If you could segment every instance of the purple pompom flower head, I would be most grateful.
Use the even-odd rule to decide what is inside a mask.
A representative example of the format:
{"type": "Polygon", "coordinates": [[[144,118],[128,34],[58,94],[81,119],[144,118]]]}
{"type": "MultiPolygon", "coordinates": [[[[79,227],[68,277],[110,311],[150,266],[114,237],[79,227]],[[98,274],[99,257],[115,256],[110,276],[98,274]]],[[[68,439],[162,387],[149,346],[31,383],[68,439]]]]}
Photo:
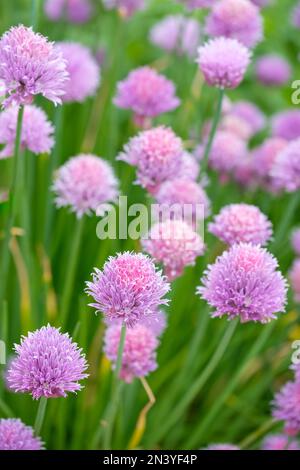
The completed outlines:
{"type": "Polygon", "coordinates": [[[289,278],[292,290],[293,291],[294,301],[299,303],[300,301],[300,260],[298,257],[294,262],[291,269],[289,274],[289,278]]]}
{"type": "Polygon", "coordinates": [[[299,443],[295,440],[290,440],[288,435],[282,434],[278,434],[274,435],[270,435],[265,438],[263,442],[262,449],[263,450],[271,451],[278,450],[300,450],[299,443]]]}
{"type": "Polygon", "coordinates": [[[16,392],[26,393],[30,393],[35,400],[41,397],[51,398],[62,397],[66,397],[68,392],[75,392],[81,390],[81,386],[78,382],[87,377],[86,371],[87,365],[85,358],[78,346],[73,342],[68,334],[62,334],[59,329],[47,325],[31,333],[26,337],[22,337],[20,345],[15,345],[15,349],[17,356],[12,361],[7,377],[10,388],[16,392]]]}
{"type": "Polygon", "coordinates": [[[183,151],[183,144],[180,138],[176,136],[171,129],[162,126],[139,133],[136,137],[133,137],[125,147],[123,152],[117,158],[137,167],[137,182],[153,194],[157,191],[160,185],[167,180],[175,178],[181,168],[183,151]]]}
{"type": "Polygon", "coordinates": [[[55,48],[54,44],[48,41],[45,37],[22,25],[12,28],[1,37],[0,44],[0,77],[4,82],[9,96],[4,102],[5,107],[13,103],[18,104],[30,104],[33,100],[34,96],[40,94],[55,104],[61,104],[61,97],[64,93],[68,75],[65,62],[60,52],[55,48]]]}
{"type": "Polygon", "coordinates": [[[277,313],[284,311],[286,300],[286,281],[277,269],[278,263],[276,259],[262,247],[249,244],[242,243],[234,245],[220,256],[213,265],[209,266],[202,279],[202,286],[198,288],[197,293],[215,309],[212,317],[221,317],[226,315],[231,319],[239,316],[242,323],[253,321],[266,323],[275,318],[277,313]]]}
{"type": "Polygon", "coordinates": [[[282,189],[288,192],[294,192],[300,189],[300,138],[292,141],[278,154],[271,172],[271,175],[274,179],[274,184],[280,189],[282,189]]]}
{"type": "Polygon", "coordinates": [[[0,419],[0,450],[17,451],[31,450],[34,451],[43,450],[43,443],[39,437],[35,437],[33,430],[30,426],[26,426],[20,419],[0,419]]]}
{"type": "Polygon", "coordinates": [[[117,84],[117,93],[114,99],[114,104],[120,108],[129,109],[133,111],[136,124],[143,126],[147,118],[153,118],[161,114],[172,110],[178,107],[180,101],[175,94],[175,87],[173,82],[149,67],[145,66],[136,69],[130,72],[127,78],[117,84]]]}
{"type": "Polygon", "coordinates": [[[198,45],[200,41],[200,26],[198,21],[192,18],[186,18],[181,15],[169,15],[161,20],[153,26],[150,32],[150,39],[153,44],[168,52],[175,52],[180,55],[185,54],[189,57],[195,57],[198,45]]]}
{"type": "Polygon", "coordinates": [[[197,61],[206,81],[209,85],[217,87],[222,89],[227,88],[235,88],[240,84],[243,79],[248,66],[250,62],[251,55],[249,50],[237,40],[223,37],[210,40],[198,49],[198,57],[197,61]]]}
{"type": "Polygon", "coordinates": [[[65,18],[70,22],[79,24],[87,22],[90,18],[93,10],[91,0],[46,0],[45,7],[45,12],[49,19],[53,21],[56,21],[60,19],[65,18]]]}
{"type": "Polygon", "coordinates": [[[110,258],[105,264],[102,271],[95,269],[92,282],[87,282],[86,292],[93,297],[95,302],[89,305],[95,308],[98,312],[102,312],[107,319],[113,321],[120,320],[127,325],[132,326],[147,316],[156,312],[159,305],[167,305],[169,301],[163,298],[170,288],[169,284],[162,275],[161,271],[157,270],[152,259],[145,255],[140,253],[137,254],[126,252],[110,258]]]}
{"type": "Polygon", "coordinates": [[[70,206],[72,212],[75,212],[77,218],[81,218],[85,214],[90,214],[96,211],[101,204],[108,202],[112,202],[117,198],[118,192],[118,182],[114,174],[112,167],[104,160],[94,155],[82,154],[71,158],[57,170],[52,190],[57,194],[55,200],[57,207],[61,207],[70,206]]]}
{"type": "Polygon", "coordinates": [[[293,230],[291,238],[292,246],[295,253],[299,256],[300,256],[300,228],[297,228],[293,230]]]}
{"type": "MultiPolygon", "coordinates": [[[[203,188],[195,181],[187,180],[177,178],[179,179],[170,180],[163,183],[155,196],[157,203],[163,208],[174,208],[174,216],[178,216],[182,219],[184,216],[186,222],[197,222],[198,217],[201,217],[201,220],[209,215],[210,211],[210,202],[203,188]]],[[[159,209],[159,213],[164,212],[159,209]]]]}
{"type": "Polygon", "coordinates": [[[229,246],[241,242],[252,243],[256,245],[265,245],[270,239],[272,235],[272,225],[266,216],[262,213],[258,207],[251,205],[240,203],[242,204],[231,204],[222,208],[221,212],[216,216],[213,222],[209,224],[209,231],[229,246]]]}
{"type": "Polygon", "coordinates": [[[250,128],[251,132],[250,137],[259,132],[265,127],[266,123],[266,117],[262,112],[254,103],[247,101],[238,101],[233,103],[230,111],[230,115],[236,116],[238,118],[246,122],[250,128]]]}
{"type": "Polygon", "coordinates": [[[218,451],[234,451],[239,450],[241,449],[237,446],[232,444],[228,444],[224,443],[225,444],[213,444],[209,445],[206,449],[203,450],[218,451]]]}
{"type": "Polygon", "coordinates": [[[103,1],[105,8],[109,10],[114,9],[118,9],[120,15],[126,18],[133,15],[136,12],[143,9],[145,4],[145,0],[103,0],[103,1]]]}
{"type": "Polygon", "coordinates": [[[265,140],[262,145],[254,149],[252,156],[253,168],[257,178],[258,178],[260,184],[266,189],[272,192],[277,192],[278,189],[272,176],[272,170],[277,157],[282,150],[287,146],[287,141],[283,139],[274,137],[265,140]]]}
{"type": "MultiPolygon", "coordinates": [[[[54,129],[51,123],[49,122],[45,113],[42,109],[34,105],[26,105],[24,111],[21,138],[21,149],[27,149],[36,154],[49,153],[54,145],[54,139],[53,137],[54,129]]],[[[12,106],[0,113],[0,144],[4,144],[5,146],[0,152],[0,159],[12,156],[14,152],[17,126],[18,112],[18,107],[12,106]]]]}
{"type": "Polygon", "coordinates": [[[300,381],[293,382],[289,382],[285,384],[282,388],[275,396],[273,403],[273,416],[276,420],[285,422],[285,432],[291,436],[296,435],[300,432],[300,381]]]}
{"type": "Polygon", "coordinates": [[[236,39],[247,47],[253,47],[263,39],[263,21],[259,9],[248,0],[221,0],[216,2],[215,2],[206,20],[206,31],[209,36],[217,37],[222,36],[234,39],[236,39]]]}
{"type": "Polygon", "coordinates": [[[270,54],[259,58],[256,63],[256,76],[260,82],[267,86],[279,86],[284,84],[289,81],[291,74],[291,67],[286,59],[278,55],[274,54],[270,54]]]}
{"type": "Polygon", "coordinates": [[[143,249],[149,253],[154,259],[163,264],[165,273],[169,280],[173,280],[181,275],[185,267],[194,265],[197,257],[203,255],[205,250],[205,246],[201,238],[190,226],[181,220],[168,220],[156,223],[150,230],[147,238],[142,240],[143,249]]]}
{"type": "Polygon", "coordinates": [[[93,56],[88,48],[78,43],[72,42],[64,42],[58,43],[58,48],[62,51],[63,57],[66,60],[67,68],[70,78],[66,86],[66,92],[62,98],[63,102],[83,102],[88,97],[95,95],[95,94],[100,82],[100,70],[95,58],[93,56]]]}
{"type": "Polygon", "coordinates": [[[273,136],[285,139],[286,140],[292,140],[296,139],[300,137],[300,110],[296,109],[292,109],[294,110],[289,110],[281,112],[274,116],[272,123],[272,132],[273,136]]]}
{"type": "MultiPolygon", "coordinates": [[[[122,365],[120,373],[120,378],[126,382],[130,383],[136,377],[144,377],[157,368],[156,355],[156,350],[159,343],[157,338],[152,329],[148,328],[142,324],[138,324],[127,330],[122,358],[122,365]]],[[[104,351],[108,359],[113,362],[113,367],[115,368],[117,360],[121,329],[121,325],[115,324],[107,328],[104,340],[104,351]]]]}

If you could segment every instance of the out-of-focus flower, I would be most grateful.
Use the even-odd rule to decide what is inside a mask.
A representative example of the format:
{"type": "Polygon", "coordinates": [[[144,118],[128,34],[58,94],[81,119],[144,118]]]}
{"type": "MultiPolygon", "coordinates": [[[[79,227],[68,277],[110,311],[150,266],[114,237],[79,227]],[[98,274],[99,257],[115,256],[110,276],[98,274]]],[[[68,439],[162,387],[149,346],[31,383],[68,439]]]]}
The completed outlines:
{"type": "Polygon", "coordinates": [[[257,245],[265,245],[270,239],[272,235],[272,225],[268,218],[262,213],[258,207],[242,203],[240,204],[231,204],[222,208],[220,212],[209,225],[208,230],[222,241],[228,245],[232,245],[239,242],[251,243],[257,245]]]}
{"type": "Polygon", "coordinates": [[[143,9],[145,5],[145,0],[103,0],[103,3],[106,9],[115,9],[119,10],[120,14],[126,18],[132,15],[136,12],[143,9]]]}
{"type": "Polygon", "coordinates": [[[294,262],[290,271],[289,276],[291,286],[293,293],[294,299],[296,302],[300,302],[300,260],[299,258],[294,261],[294,262]]]}
{"type": "Polygon", "coordinates": [[[155,336],[159,337],[162,335],[165,330],[167,326],[167,320],[165,312],[161,309],[160,309],[152,315],[148,315],[147,317],[144,317],[140,323],[149,329],[151,329],[155,335],[155,336]]]}
{"type": "Polygon", "coordinates": [[[38,399],[43,396],[48,398],[65,397],[68,392],[75,392],[82,389],[79,381],[87,377],[86,371],[87,367],[86,361],[81,349],[71,339],[68,334],[62,334],[59,329],[52,327],[48,325],[23,337],[20,345],[15,345],[16,358],[12,360],[10,368],[8,372],[7,379],[11,389],[17,392],[26,393],[30,393],[34,399],[38,399]]]}
{"type": "Polygon", "coordinates": [[[46,0],[45,5],[45,12],[50,20],[55,21],[64,18],[70,22],[79,24],[87,22],[91,17],[93,10],[91,0],[46,0]]]}
{"type": "Polygon", "coordinates": [[[253,103],[248,101],[238,101],[233,103],[230,111],[230,115],[233,115],[240,119],[241,119],[247,123],[251,130],[251,138],[255,134],[261,131],[265,127],[266,123],[266,118],[262,111],[253,103]]]}
{"type": "MultiPolygon", "coordinates": [[[[127,330],[126,334],[122,359],[122,365],[120,373],[120,378],[126,382],[130,383],[136,377],[142,377],[146,376],[157,368],[156,355],[156,350],[159,343],[155,334],[151,329],[142,324],[138,324],[127,330]]],[[[108,359],[112,361],[114,368],[116,364],[120,339],[121,325],[116,324],[107,328],[104,340],[104,351],[108,359]]]]}
{"type": "Polygon", "coordinates": [[[285,422],[285,431],[290,435],[297,435],[300,430],[300,381],[293,382],[287,382],[275,396],[273,403],[273,416],[276,420],[285,422]]]}
{"type": "Polygon", "coordinates": [[[96,211],[99,205],[107,202],[111,202],[115,200],[118,194],[118,182],[111,166],[104,160],[94,155],[82,154],[71,158],[57,170],[55,180],[52,188],[56,195],[55,202],[58,207],[70,206],[71,211],[76,213],[76,217],[80,218],[84,215],[96,211]]]}
{"type": "Polygon", "coordinates": [[[181,3],[185,4],[189,10],[193,10],[201,8],[210,8],[213,4],[215,0],[177,0],[181,3]]]}
{"type": "Polygon", "coordinates": [[[250,1],[259,7],[262,8],[268,5],[273,1],[271,0],[252,0],[250,1]]]}
{"type": "Polygon", "coordinates": [[[43,449],[43,443],[39,437],[35,437],[33,429],[29,426],[27,426],[19,419],[0,419],[0,451],[6,450],[10,451],[23,450],[28,450],[37,451],[43,449]]]}
{"type": "Polygon", "coordinates": [[[207,17],[206,22],[206,31],[209,36],[217,37],[222,36],[238,40],[247,47],[253,47],[263,39],[263,21],[259,9],[248,0],[220,0],[213,5],[211,11],[207,17]]]}
{"type": "Polygon", "coordinates": [[[300,187],[300,138],[296,139],[297,140],[292,141],[286,145],[282,151],[278,154],[271,172],[271,175],[274,179],[274,184],[280,189],[282,189],[288,192],[292,192],[297,191],[300,187]]]}
{"type": "Polygon", "coordinates": [[[182,155],[180,166],[178,173],[181,179],[196,181],[198,177],[199,173],[199,165],[196,159],[193,155],[188,152],[185,151],[182,155]]]}
{"type": "Polygon", "coordinates": [[[300,450],[299,443],[295,440],[291,440],[287,435],[283,434],[273,434],[275,435],[270,435],[265,438],[262,445],[262,450],[268,450],[266,451],[275,450],[300,450]]]}
{"type": "MultiPolygon", "coordinates": [[[[252,137],[253,133],[251,127],[246,120],[237,116],[233,114],[229,113],[224,116],[219,123],[218,130],[220,130],[234,134],[238,137],[246,141],[247,141],[252,137]]],[[[211,122],[209,126],[211,128],[211,122]]]]}
{"type": "Polygon", "coordinates": [[[210,40],[198,49],[198,57],[197,61],[207,83],[212,86],[215,86],[222,89],[225,88],[235,88],[240,84],[243,79],[248,66],[250,62],[251,55],[249,50],[237,40],[223,37],[210,40]]]}
{"type": "Polygon", "coordinates": [[[168,52],[175,52],[180,55],[185,54],[190,57],[195,57],[200,40],[200,26],[198,21],[192,18],[186,18],[181,15],[169,15],[161,20],[153,26],[150,32],[150,39],[153,44],[168,52]]]}
{"type": "Polygon", "coordinates": [[[291,21],[293,26],[300,29],[300,2],[298,2],[293,9],[291,15],[291,21]]]}
{"type": "Polygon", "coordinates": [[[270,86],[279,86],[284,84],[289,81],[291,74],[291,68],[287,60],[283,57],[279,55],[275,54],[270,54],[261,57],[257,60],[255,68],[256,68],[256,75],[258,80],[265,85],[270,86]]]}
{"type": "Polygon", "coordinates": [[[180,100],[175,96],[175,87],[173,82],[149,67],[145,66],[136,69],[130,72],[127,78],[122,81],[118,82],[117,89],[117,93],[114,99],[114,104],[120,108],[129,109],[133,111],[136,123],[143,125],[145,118],[153,118],[163,113],[173,110],[180,104],[180,100]]]}
{"type": "Polygon", "coordinates": [[[203,450],[221,451],[234,451],[239,450],[241,449],[237,446],[232,444],[227,444],[223,443],[225,444],[212,444],[210,445],[206,448],[203,450]]]}
{"type": "Polygon", "coordinates": [[[168,214],[168,209],[173,207],[172,214],[174,209],[174,217],[184,219],[186,222],[191,221],[195,221],[195,218],[206,217],[210,214],[210,202],[206,193],[199,183],[195,181],[180,179],[169,180],[162,184],[155,197],[157,202],[161,207],[161,211],[158,213],[164,214],[164,210],[167,209],[168,214]]]}
{"type": "Polygon", "coordinates": [[[220,256],[213,265],[209,265],[202,279],[202,286],[198,288],[198,294],[212,306],[216,309],[212,317],[221,317],[226,315],[231,319],[239,316],[241,322],[257,321],[261,323],[266,323],[275,318],[277,313],[284,311],[285,307],[287,289],[285,280],[279,271],[277,271],[278,262],[270,253],[260,246],[242,243],[234,245],[220,256]]]}
{"type": "Polygon", "coordinates": [[[137,182],[153,194],[157,191],[160,185],[167,180],[175,178],[180,170],[183,152],[183,145],[181,139],[175,135],[173,131],[169,128],[163,127],[157,127],[140,133],[131,139],[128,144],[124,147],[124,151],[117,158],[137,167],[137,182]]]}
{"type": "Polygon", "coordinates": [[[202,255],[205,250],[205,246],[201,238],[190,226],[181,220],[164,220],[166,221],[156,223],[150,230],[146,238],[142,240],[143,249],[164,266],[164,271],[169,280],[173,280],[181,275],[186,266],[193,266],[197,257],[202,255]]]}
{"type": "Polygon", "coordinates": [[[12,103],[19,104],[30,104],[33,100],[34,96],[40,94],[56,104],[61,104],[61,97],[64,93],[68,78],[68,74],[66,70],[66,64],[61,54],[54,45],[43,36],[24,26],[20,25],[12,28],[1,37],[0,44],[0,79],[4,81],[8,97],[4,102],[4,106],[8,106],[12,103]]]}
{"type": "MultiPolygon", "coordinates": [[[[52,124],[48,121],[47,116],[43,110],[34,105],[25,105],[21,136],[21,149],[27,149],[36,154],[49,153],[54,145],[54,140],[53,136],[54,130],[52,124]]],[[[13,106],[6,109],[0,113],[0,144],[6,145],[0,152],[0,159],[12,156],[14,152],[18,115],[18,107],[13,106]]]]}
{"type": "Polygon", "coordinates": [[[300,110],[294,109],[291,110],[283,111],[274,116],[272,120],[272,132],[273,136],[282,138],[286,140],[292,140],[296,139],[300,137],[300,110]]]}
{"type": "Polygon", "coordinates": [[[287,146],[287,141],[283,139],[274,137],[265,140],[259,147],[255,148],[252,154],[253,168],[255,173],[258,178],[260,184],[268,190],[274,192],[276,192],[278,188],[277,188],[272,175],[272,170],[278,154],[287,146]]]}
{"type": "MultiPolygon", "coordinates": [[[[247,153],[247,147],[245,141],[234,134],[232,132],[218,131],[215,136],[209,157],[209,166],[222,174],[232,173],[240,160],[246,157],[247,153]]],[[[201,151],[201,148],[199,147],[197,152],[200,158],[203,151],[203,146],[201,151]]]]}
{"type": "Polygon", "coordinates": [[[95,94],[100,82],[100,70],[95,58],[93,56],[88,48],[78,43],[72,42],[62,42],[58,44],[58,48],[62,51],[63,57],[66,60],[67,68],[70,78],[66,86],[66,91],[62,99],[65,102],[83,102],[86,98],[94,95],[95,94]]]}
{"type": "Polygon", "coordinates": [[[161,271],[157,270],[152,259],[145,255],[140,253],[137,254],[126,252],[110,258],[105,264],[102,271],[95,269],[92,282],[87,282],[86,292],[93,297],[95,302],[89,305],[95,308],[99,312],[101,311],[108,320],[115,321],[120,320],[131,326],[156,312],[159,305],[167,305],[169,301],[163,298],[170,288],[169,284],[162,275],[161,271]]]}
{"type": "Polygon", "coordinates": [[[297,228],[293,230],[292,234],[291,239],[293,250],[294,250],[296,254],[300,256],[300,228],[297,228]]]}

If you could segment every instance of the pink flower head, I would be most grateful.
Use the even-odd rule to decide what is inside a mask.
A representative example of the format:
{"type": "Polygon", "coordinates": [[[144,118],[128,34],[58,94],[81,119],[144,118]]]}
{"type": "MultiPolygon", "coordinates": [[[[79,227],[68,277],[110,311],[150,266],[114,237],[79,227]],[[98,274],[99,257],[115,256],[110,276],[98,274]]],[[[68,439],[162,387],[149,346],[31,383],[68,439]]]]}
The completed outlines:
{"type": "Polygon", "coordinates": [[[181,3],[186,4],[186,5],[189,10],[193,10],[203,8],[210,8],[213,4],[215,0],[179,0],[181,3]]]}
{"type": "Polygon", "coordinates": [[[260,57],[257,61],[256,64],[256,76],[260,82],[267,86],[279,86],[284,84],[289,81],[291,74],[291,68],[287,60],[283,57],[276,54],[271,54],[260,57]]]}
{"type": "MultiPolygon", "coordinates": [[[[52,124],[48,121],[47,116],[43,110],[34,105],[25,105],[21,136],[21,149],[27,149],[36,154],[49,153],[54,145],[54,140],[53,136],[54,130],[52,124]]],[[[11,106],[0,113],[0,144],[4,144],[5,146],[0,153],[0,159],[3,158],[12,156],[14,152],[17,126],[18,111],[18,107],[14,106],[11,106]]]]}
{"type": "Polygon", "coordinates": [[[66,397],[68,392],[75,392],[82,389],[79,381],[87,377],[86,371],[87,367],[86,361],[81,349],[73,342],[68,334],[62,334],[59,329],[47,325],[31,333],[26,337],[22,337],[20,345],[15,345],[16,357],[11,363],[7,378],[10,388],[16,392],[26,393],[30,393],[34,399],[38,399],[43,396],[49,398],[66,397]]]}
{"type": "Polygon", "coordinates": [[[236,40],[223,37],[210,40],[198,49],[198,57],[197,61],[206,81],[210,85],[223,89],[224,88],[236,88],[242,81],[250,61],[251,56],[249,50],[242,44],[236,40]]]}
{"type": "Polygon", "coordinates": [[[289,274],[289,278],[291,286],[293,292],[294,300],[299,303],[300,301],[300,260],[299,258],[294,261],[294,262],[291,269],[289,274]]]}
{"type": "Polygon", "coordinates": [[[40,94],[55,104],[61,104],[61,96],[64,94],[68,76],[65,62],[60,52],[55,48],[54,44],[48,41],[45,37],[22,25],[12,28],[1,37],[0,42],[0,77],[4,82],[9,96],[4,102],[5,107],[12,103],[19,104],[30,104],[33,100],[34,96],[40,94]]]}
{"type": "Polygon", "coordinates": [[[288,192],[292,192],[297,191],[300,187],[300,138],[292,141],[278,154],[271,172],[271,175],[274,179],[276,186],[288,192]]]}
{"type": "Polygon", "coordinates": [[[163,298],[170,288],[169,284],[162,275],[161,271],[157,270],[152,259],[145,255],[140,253],[136,254],[127,252],[123,252],[114,257],[110,257],[104,266],[102,271],[95,269],[92,282],[87,282],[87,287],[86,292],[93,297],[95,302],[89,305],[96,308],[97,312],[101,311],[108,320],[115,321],[120,320],[131,326],[132,326],[146,317],[156,312],[159,305],[167,305],[169,301],[163,298]]]}
{"type": "Polygon", "coordinates": [[[289,110],[279,113],[273,118],[272,123],[272,132],[273,136],[282,138],[286,140],[292,140],[296,139],[300,137],[300,110],[296,109],[292,109],[294,110],[289,110]]]}
{"type": "MultiPolygon", "coordinates": [[[[246,120],[233,114],[229,113],[229,114],[224,115],[219,123],[218,130],[228,132],[234,134],[238,137],[246,141],[247,141],[252,137],[253,133],[251,127],[246,120]]],[[[210,122],[208,127],[208,128],[212,127],[210,122]]]]}
{"type": "Polygon", "coordinates": [[[234,171],[238,164],[241,160],[246,158],[247,152],[247,147],[245,141],[234,134],[230,132],[218,131],[215,136],[209,157],[209,163],[210,167],[222,174],[230,173],[234,171]]]}
{"type": "Polygon", "coordinates": [[[172,207],[172,214],[179,216],[181,219],[185,216],[185,221],[194,221],[198,217],[208,216],[210,213],[210,202],[206,193],[202,187],[195,181],[182,179],[169,180],[162,184],[156,195],[156,200],[164,213],[164,208],[168,209],[172,207]]]}
{"type": "MultiPolygon", "coordinates": [[[[136,324],[133,328],[127,329],[125,340],[124,349],[122,357],[122,365],[120,373],[120,378],[126,382],[130,383],[136,377],[142,377],[146,376],[157,368],[156,355],[156,350],[159,344],[156,336],[151,329],[142,324],[136,324]]],[[[116,324],[107,328],[104,340],[104,351],[108,359],[113,362],[113,367],[115,367],[117,359],[120,339],[121,325],[116,324]]]]}
{"type": "Polygon", "coordinates": [[[67,65],[67,69],[70,79],[66,87],[66,93],[62,98],[63,102],[83,102],[88,97],[95,95],[95,94],[100,82],[100,70],[95,58],[93,56],[88,48],[78,43],[72,42],[62,42],[57,44],[62,53],[67,65]]]}
{"type": "Polygon", "coordinates": [[[251,205],[240,203],[242,204],[231,204],[222,208],[221,212],[214,218],[213,222],[209,224],[209,231],[229,246],[241,242],[247,243],[251,243],[255,245],[265,245],[270,239],[272,235],[272,225],[268,218],[262,213],[258,207],[251,205]]]}
{"type": "Polygon", "coordinates": [[[247,123],[251,130],[251,138],[255,134],[263,130],[266,124],[266,117],[258,107],[253,103],[249,101],[238,101],[234,103],[233,102],[230,114],[235,116],[240,119],[241,119],[247,123]]]}
{"type": "Polygon", "coordinates": [[[91,0],[46,0],[45,7],[45,12],[49,19],[53,21],[56,21],[62,18],[66,18],[69,22],[81,24],[87,22],[90,18],[92,14],[93,10],[91,0]]]}
{"type": "Polygon", "coordinates": [[[288,436],[284,434],[278,434],[274,435],[270,435],[265,438],[263,442],[262,449],[263,450],[271,451],[276,450],[300,450],[299,443],[295,440],[289,440],[288,436]]]}
{"type": "Polygon", "coordinates": [[[292,243],[293,250],[294,250],[296,254],[300,256],[300,228],[296,228],[298,229],[293,230],[291,239],[292,243]]]}
{"type": "Polygon", "coordinates": [[[111,9],[118,9],[121,15],[125,17],[125,18],[131,16],[136,12],[143,9],[145,5],[145,0],[103,0],[104,5],[106,9],[110,10],[111,9]]]}
{"type": "Polygon", "coordinates": [[[181,160],[180,169],[178,173],[180,177],[180,179],[196,181],[198,177],[199,173],[199,164],[194,156],[188,152],[185,151],[182,155],[181,160]]]}
{"type": "Polygon", "coordinates": [[[292,25],[300,29],[300,2],[298,2],[295,6],[292,11],[291,18],[292,25]]]}
{"type": "Polygon", "coordinates": [[[241,449],[237,446],[232,444],[211,444],[213,445],[209,445],[206,449],[203,450],[220,451],[234,451],[239,450],[241,449]]]}
{"type": "Polygon", "coordinates": [[[300,431],[300,381],[296,381],[294,382],[287,382],[282,388],[275,396],[273,403],[273,416],[276,420],[285,422],[285,428],[289,435],[297,435],[300,431]]]}
{"type": "Polygon", "coordinates": [[[277,271],[278,263],[274,257],[259,245],[241,243],[234,245],[220,256],[213,265],[209,265],[202,279],[202,286],[198,288],[198,294],[212,306],[216,309],[212,317],[221,317],[226,315],[231,319],[239,316],[242,323],[252,321],[266,323],[275,318],[277,313],[283,311],[285,307],[287,289],[285,280],[279,271],[277,271]]]}
{"type": "Polygon", "coordinates": [[[222,36],[234,39],[236,39],[247,47],[253,47],[263,39],[263,20],[259,10],[255,5],[248,0],[222,0],[215,2],[206,20],[206,31],[209,36],[217,37],[222,36]]]}
{"type": "Polygon", "coordinates": [[[152,315],[148,315],[147,317],[144,317],[140,323],[149,329],[153,331],[153,332],[156,337],[160,337],[163,333],[165,330],[167,326],[167,320],[165,312],[161,309],[160,309],[152,315]]]}
{"type": "Polygon", "coordinates": [[[131,109],[134,113],[137,122],[141,122],[146,118],[152,118],[164,113],[172,110],[178,107],[180,101],[175,94],[175,87],[172,81],[169,80],[149,67],[145,66],[136,69],[130,72],[127,78],[117,84],[117,93],[114,99],[114,104],[120,108],[131,109]]]}
{"type": "Polygon", "coordinates": [[[101,204],[114,201],[118,194],[118,182],[114,174],[112,167],[104,160],[94,155],[82,154],[71,158],[58,169],[56,175],[53,186],[53,190],[56,195],[55,200],[57,207],[61,207],[70,206],[72,212],[75,212],[77,217],[80,218],[85,214],[89,214],[96,211],[101,204]]]}
{"type": "Polygon", "coordinates": [[[274,137],[265,140],[262,145],[258,147],[254,150],[252,155],[254,172],[258,178],[260,183],[268,190],[275,192],[277,191],[276,185],[272,176],[272,170],[277,157],[282,150],[287,146],[287,141],[283,139],[274,137]]]}
{"type": "Polygon", "coordinates": [[[193,18],[186,18],[181,15],[169,15],[161,20],[153,26],[150,32],[150,39],[153,44],[168,52],[175,52],[180,55],[185,54],[189,57],[195,57],[198,45],[200,41],[200,26],[198,21],[193,18]]]}
{"type": "Polygon", "coordinates": [[[37,451],[43,449],[43,443],[39,437],[35,437],[33,429],[29,426],[27,426],[19,419],[0,419],[0,450],[16,451],[27,450],[37,451]]]}
{"type": "Polygon", "coordinates": [[[142,240],[143,249],[149,253],[154,259],[163,264],[165,273],[169,280],[173,280],[181,275],[185,267],[194,265],[197,257],[203,255],[205,250],[205,246],[201,238],[190,226],[181,220],[164,220],[166,221],[156,223],[150,230],[147,238],[142,240]]]}
{"type": "Polygon", "coordinates": [[[137,167],[137,182],[152,193],[156,192],[160,184],[169,179],[175,178],[180,168],[182,163],[183,145],[181,139],[175,135],[173,131],[169,128],[160,126],[140,133],[135,137],[133,137],[125,147],[124,152],[120,154],[119,159],[137,167]]]}

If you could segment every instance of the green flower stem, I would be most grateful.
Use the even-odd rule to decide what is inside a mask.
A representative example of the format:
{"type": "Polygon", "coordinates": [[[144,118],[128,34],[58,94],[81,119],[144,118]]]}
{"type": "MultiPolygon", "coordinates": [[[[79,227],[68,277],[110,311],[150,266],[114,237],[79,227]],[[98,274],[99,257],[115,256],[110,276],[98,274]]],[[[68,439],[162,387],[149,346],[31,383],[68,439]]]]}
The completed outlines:
{"type": "Polygon", "coordinates": [[[9,199],[8,216],[5,233],[2,250],[0,273],[0,277],[1,281],[0,286],[0,305],[3,305],[3,303],[6,287],[10,260],[9,245],[11,235],[11,231],[16,219],[20,197],[19,191],[20,183],[20,174],[22,174],[21,165],[22,165],[21,156],[21,139],[22,125],[24,112],[24,108],[22,105],[18,111],[15,146],[13,160],[13,173],[9,199]]]}
{"type": "Polygon", "coordinates": [[[47,398],[45,397],[41,397],[39,402],[37,414],[34,426],[34,428],[36,435],[39,435],[41,431],[43,423],[45,416],[47,404],[47,398]]]}
{"type": "Polygon", "coordinates": [[[157,430],[156,441],[158,441],[179,421],[182,414],[192,401],[193,401],[212,374],[220,362],[229,344],[238,323],[238,319],[230,322],[229,326],[226,328],[225,333],[219,345],[210,361],[199,377],[194,382],[182,399],[169,415],[169,419],[166,419],[157,430]]]}
{"type": "Polygon", "coordinates": [[[240,443],[239,447],[242,449],[248,450],[250,446],[260,439],[263,436],[272,428],[277,424],[275,420],[271,418],[265,422],[257,429],[248,436],[240,443]]]}
{"type": "Polygon", "coordinates": [[[205,174],[207,169],[209,157],[214,139],[220,118],[222,109],[222,105],[224,94],[224,89],[219,89],[218,92],[219,92],[216,111],[213,119],[211,128],[208,140],[205,149],[204,156],[201,162],[200,169],[201,167],[201,174],[205,174]]]}
{"type": "Polygon", "coordinates": [[[72,244],[66,279],[66,283],[63,291],[61,304],[60,315],[60,324],[64,326],[66,325],[68,318],[70,303],[72,297],[72,293],[74,289],[74,284],[79,255],[83,232],[84,227],[84,223],[85,217],[83,216],[77,221],[77,225],[75,229],[75,232],[72,244]]]}
{"type": "Polygon", "coordinates": [[[117,359],[112,389],[112,396],[111,403],[108,410],[107,417],[107,426],[105,431],[104,442],[104,446],[105,450],[111,450],[111,443],[113,428],[115,420],[119,402],[121,389],[123,384],[119,377],[122,365],[122,360],[125,343],[126,333],[126,325],[124,322],[122,325],[117,359]]]}
{"type": "Polygon", "coordinates": [[[233,375],[227,386],[223,390],[213,406],[210,409],[207,414],[194,431],[190,439],[184,444],[186,448],[193,448],[193,446],[199,443],[202,439],[210,425],[214,420],[224,405],[227,399],[238,384],[241,377],[247,368],[249,361],[259,353],[271,335],[275,326],[275,322],[274,321],[266,326],[263,326],[263,330],[242,362],[233,375]]]}
{"type": "Polygon", "coordinates": [[[38,27],[40,11],[40,0],[32,0],[31,19],[31,25],[35,31],[38,27]]]}

